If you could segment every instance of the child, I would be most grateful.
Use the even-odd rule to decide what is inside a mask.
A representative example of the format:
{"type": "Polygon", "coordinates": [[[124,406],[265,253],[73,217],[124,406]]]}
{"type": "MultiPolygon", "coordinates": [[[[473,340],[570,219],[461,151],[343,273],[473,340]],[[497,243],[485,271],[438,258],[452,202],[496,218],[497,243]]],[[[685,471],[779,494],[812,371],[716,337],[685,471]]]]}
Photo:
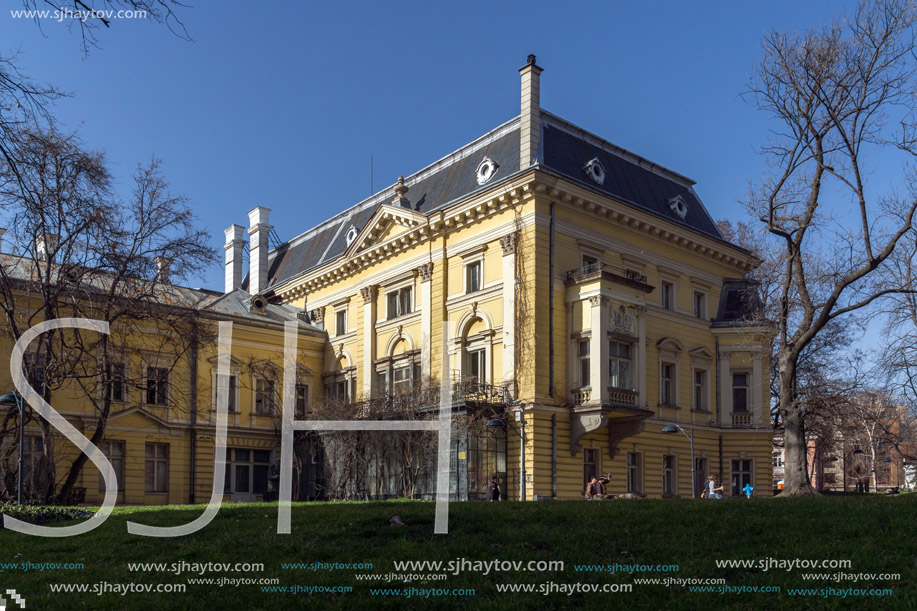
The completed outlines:
{"type": "Polygon", "coordinates": [[[713,475],[709,476],[705,485],[706,493],[705,498],[710,499],[722,499],[723,497],[721,493],[723,490],[722,486],[716,487],[716,479],[713,475]]]}

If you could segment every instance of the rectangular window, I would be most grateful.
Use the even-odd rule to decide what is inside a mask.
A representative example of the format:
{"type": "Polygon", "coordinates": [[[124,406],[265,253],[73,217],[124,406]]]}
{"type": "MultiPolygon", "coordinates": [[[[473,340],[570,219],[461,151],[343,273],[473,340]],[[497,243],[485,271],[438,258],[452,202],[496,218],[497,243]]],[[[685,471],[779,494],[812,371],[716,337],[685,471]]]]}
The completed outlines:
{"type": "Polygon", "coordinates": [[[232,449],[228,451],[228,461],[224,484],[224,493],[229,494],[237,493],[262,495],[267,491],[268,478],[271,460],[271,452],[267,450],[232,449]]]}
{"type": "Polygon", "coordinates": [[[145,491],[149,493],[163,493],[168,491],[168,464],[169,446],[166,444],[146,444],[145,449],[145,491]]]}
{"type": "Polygon", "coordinates": [[[308,408],[309,400],[309,389],[308,385],[301,384],[297,384],[295,390],[295,417],[300,419],[304,418],[308,408]]]}
{"type": "Polygon", "coordinates": [[[274,398],[275,390],[275,381],[269,380],[259,377],[256,381],[255,406],[255,412],[258,414],[273,414],[275,402],[274,398]]]}
{"type": "Polygon", "coordinates": [[[599,449],[585,448],[584,453],[583,471],[584,479],[584,488],[585,490],[585,485],[591,482],[592,478],[598,476],[598,467],[599,449]]]}
{"type": "Polygon", "coordinates": [[[663,455],[662,459],[662,482],[663,494],[668,495],[676,495],[676,480],[675,461],[676,459],[674,455],[663,455]]]}
{"type": "Polygon", "coordinates": [[[485,357],[485,353],[484,349],[480,349],[476,350],[468,351],[468,375],[480,382],[486,382],[485,357]]]}
{"type": "MultiPolygon", "coordinates": [[[[118,492],[124,492],[124,443],[119,441],[103,441],[97,445],[102,454],[108,458],[112,465],[116,478],[118,492]]],[[[99,492],[105,492],[105,480],[99,471],[99,492]]]]}
{"type": "Polygon", "coordinates": [[[377,374],[377,385],[378,389],[382,392],[389,392],[388,377],[388,371],[378,371],[377,374]]]}
{"type": "Polygon", "coordinates": [[[772,461],[774,467],[780,467],[784,466],[783,452],[779,450],[775,450],[772,454],[772,461]]]}
{"type": "Polygon", "coordinates": [[[675,405],[674,387],[675,367],[673,363],[662,363],[660,370],[660,403],[663,405],[675,405]]]}
{"type": "Polygon", "coordinates": [[[640,454],[636,452],[627,452],[626,469],[627,467],[627,493],[642,494],[642,476],[640,454]]]}
{"type": "Polygon", "coordinates": [[[110,364],[110,374],[109,397],[111,402],[125,402],[125,368],[123,364],[117,363],[110,364]]]}
{"type": "Polygon", "coordinates": [[[466,293],[472,293],[478,291],[482,288],[481,273],[482,265],[480,261],[471,263],[466,266],[466,293]]]}
{"type": "Polygon", "coordinates": [[[702,319],[706,318],[706,295],[701,292],[694,292],[694,316],[702,319]]]}
{"type": "Polygon", "coordinates": [[[343,335],[347,333],[347,314],[346,310],[335,311],[335,322],[336,320],[335,331],[336,335],[343,335]]]}
{"type": "Polygon", "coordinates": [[[609,341],[609,387],[625,389],[632,389],[631,360],[631,345],[616,341],[609,341]]]}
{"type": "Polygon", "coordinates": [[[580,387],[590,387],[590,340],[583,340],[578,342],[578,353],[579,377],[580,387]]]}
{"type": "Polygon", "coordinates": [[[660,294],[661,304],[662,308],[668,310],[674,310],[674,284],[666,281],[662,281],[660,294]]]}
{"type": "Polygon", "coordinates": [[[748,412],[748,374],[744,373],[732,374],[733,412],[748,412]]]}
{"type": "Polygon", "coordinates": [[[389,292],[387,295],[387,319],[393,319],[408,314],[412,311],[412,287],[405,287],[396,291],[389,292]]]}
{"type": "Polygon", "coordinates": [[[22,479],[24,489],[28,491],[25,495],[30,496],[38,493],[37,489],[40,483],[42,469],[41,468],[43,457],[43,443],[41,437],[30,437],[26,436],[23,441],[23,474],[22,479]]]}
{"type": "Polygon", "coordinates": [[[732,495],[737,496],[744,495],[743,490],[746,484],[754,486],[752,483],[752,460],[748,459],[731,460],[732,470],[732,495]]]}
{"type": "Polygon", "coordinates": [[[341,377],[326,385],[325,390],[325,394],[326,398],[333,401],[346,402],[348,399],[348,394],[347,392],[348,386],[346,378],[341,377]]]}
{"type": "Polygon", "coordinates": [[[168,405],[168,384],[169,370],[166,368],[147,367],[146,403],[152,405],[168,405]]]}
{"type": "Polygon", "coordinates": [[[27,379],[29,383],[39,394],[44,395],[46,390],[45,386],[46,382],[47,371],[44,357],[40,357],[36,355],[33,354],[29,355],[25,355],[24,360],[25,366],[27,373],[27,379]]]}
{"type": "Polygon", "coordinates": [[[412,368],[411,364],[397,365],[393,370],[393,392],[409,390],[411,388],[412,378],[412,368]]]}
{"type": "Polygon", "coordinates": [[[599,271],[599,267],[598,258],[586,255],[582,255],[582,274],[588,274],[593,273],[599,271]]]}
{"type": "Polygon", "coordinates": [[[706,377],[708,373],[704,370],[694,370],[694,402],[693,409],[701,411],[708,411],[707,396],[707,382],[706,377]]]}

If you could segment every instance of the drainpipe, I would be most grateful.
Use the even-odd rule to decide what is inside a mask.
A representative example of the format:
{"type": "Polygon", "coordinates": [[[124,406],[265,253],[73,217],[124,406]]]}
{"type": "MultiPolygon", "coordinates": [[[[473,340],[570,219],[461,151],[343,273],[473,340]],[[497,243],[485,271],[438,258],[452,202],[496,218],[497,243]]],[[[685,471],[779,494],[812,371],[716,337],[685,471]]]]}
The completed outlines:
{"type": "Polygon", "coordinates": [[[719,434],[718,439],[719,468],[719,472],[721,480],[721,484],[724,488],[723,492],[725,493],[725,486],[723,456],[723,441],[722,434],[719,434]]]}
{"type": "Polygon", "coordinates": [[[549,396],[554,399],[555,393],[554,362],[554,266],[555,240],[555,205],[552,201],[550,205],[550,242],[549,265],[549,396]]]}
{"type": "Polygon", "coordinates": [[[190,485],[189,504],[195,504],[195,468],[196,460],[197,422],[198,358],[198,341],[196,332],[194,333],[190,350],[191,368],[190,393],[191,427],[190,454],[190,474],[189,479],[190,485]]]}
{"type": "Polygon", "coordinates": [[[552,499],[556,500],[557,496],[557,425],[556,414],[552,414],[552,499]]]}

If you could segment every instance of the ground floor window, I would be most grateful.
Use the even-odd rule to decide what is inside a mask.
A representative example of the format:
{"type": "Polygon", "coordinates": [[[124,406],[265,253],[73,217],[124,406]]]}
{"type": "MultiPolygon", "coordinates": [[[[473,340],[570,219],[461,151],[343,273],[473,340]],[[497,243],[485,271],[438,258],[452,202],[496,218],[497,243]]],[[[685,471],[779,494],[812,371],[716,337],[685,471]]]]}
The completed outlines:
{"type": "Polygon", "coordinates": [[[752,460],[749,459],[731,460],[732,474],[732,478],[731,482],[732,488],[731,492],[733,496],[739,496],[744,494],[743,490],[746,484],[753,486],[752,479],[752,460]]]}
{"type": "Polygon", "coordinates": [[[583,474],[584,478],[584,486],[593,480],[591,478],[598,476],[598,450],[591,448],[585,448],[584,451],[583,474]]]}
{"type": "Polygon", "coordinates": [[[673,455],[663,455],[662,460],[662,486],[664,495],[676,495],[676,457],[673,455]]]}
{"type": "MultiPolygon", "coordinates": [[[[112,465],[116,477],[117,485],[117,489],[120,493],[124,491],[124,442],[118,441],[103,441],[98,444],[99,450],[108,458],[112,465]]],[[[100,471],[99,476],[99,492],[105,492],[106,487],[104,478],[100,471]]]]}
{"type": "Polygon", "coordinates": [[[271,450],[238,449],[228,449],[227,469],[225,474],[224,493],[229,494],[245,493],[259,495],[263,495],[267,489],[268,477],[271,460],[271,450]]]}
{"type": "Polygon", "coordinates": [[[636,452],[627,452],[627,493],[642,494],[642,463],[640,453],[636,452]]]}
{"type": "Polygon", "coordinates": [[[168,491],[168,469],[169,447],[167,444],[151,444],[147,443],[145,447],[145,491],[152,493],[163,493],[168,491]]]}

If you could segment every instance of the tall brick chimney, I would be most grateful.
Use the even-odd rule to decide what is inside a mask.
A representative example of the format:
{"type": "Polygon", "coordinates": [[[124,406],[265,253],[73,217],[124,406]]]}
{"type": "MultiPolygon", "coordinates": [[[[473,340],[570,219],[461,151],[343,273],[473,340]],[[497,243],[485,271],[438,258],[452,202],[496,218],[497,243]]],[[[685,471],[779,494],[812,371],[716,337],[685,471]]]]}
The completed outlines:
{"type": "Polygon", "coordinates": [[[224,292],[227,293],[234,291],[240,287],[242,280],[242,264],[243,248],[245,243],[244,236],[245,227],[234,224],[225,230],[225,235],[226,239],[224,247],[225,251],[225,279],[224,292]]]}
{"type": "Polygon", "coordinates": [[[269,214],[271,210],[265,207],[259,206],[248,213],[250,221],[249,232],[249,241],[250,245],[249,254],[250,265],[249,272],[249,293],[253,295],[262,291],[266,286],[268,278],[268,271],[269,233],[271,229],[269,222],[269,214]]]}
{"type": "Polygon", "coordinates": [[[543,69],[535,64],[536,58],[534,54],[528,56],[527,64],[519,70],[521,77],[521,117],[520,140],[520,169],[524,169],[533,165],[536,159],[541,137],[540,92],[540,76],[543,69]]]}

